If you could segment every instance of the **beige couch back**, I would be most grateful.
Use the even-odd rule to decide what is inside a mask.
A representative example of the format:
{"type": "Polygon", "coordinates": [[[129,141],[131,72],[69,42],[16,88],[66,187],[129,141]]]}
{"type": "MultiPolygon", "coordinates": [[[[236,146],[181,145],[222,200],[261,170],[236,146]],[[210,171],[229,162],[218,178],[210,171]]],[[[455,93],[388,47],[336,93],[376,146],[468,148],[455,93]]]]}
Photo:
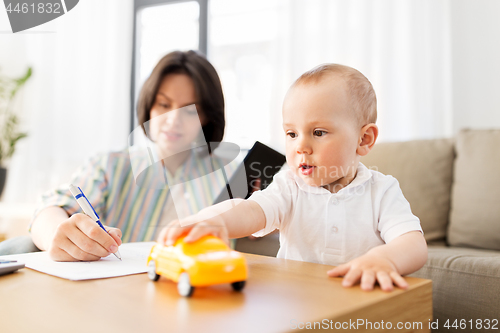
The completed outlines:
{"type": "Polygon", "coordinates": [[[413,212],[420,220],[427,241],[440,241],[445,239],[450,208],[450,196],[452,185],[454,154],[454,141],[450,139],[437,139],[433,140],[417,140],[405,142],[389,143],[377,143],[369,154],[361,159],[361,162],[371,169],[377,170],[385,174],[394,176],[399,182],[403,193],[410,204],[413,212]]]}
{"type": "Polygon", "coordinates": [[[448,231],[448,243],[453,246],[462,246],[496,250],[500,250],[500,130],[463,130],[457,135],[456,152],[450,221],[448,231]]]}

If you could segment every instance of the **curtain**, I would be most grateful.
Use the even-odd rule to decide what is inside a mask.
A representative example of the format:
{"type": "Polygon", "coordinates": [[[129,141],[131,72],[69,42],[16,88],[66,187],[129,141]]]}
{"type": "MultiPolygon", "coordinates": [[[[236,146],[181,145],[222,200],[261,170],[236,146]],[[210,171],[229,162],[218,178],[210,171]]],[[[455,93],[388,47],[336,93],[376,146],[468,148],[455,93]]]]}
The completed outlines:
{"type": "Polygon", "coordinates": [[[359,69],[372,83],[378,98],[378,123],[380,130],[379,141],[393,141],[451,136],[451,75],[450,6],[448,0],[275,0],[244,2],[236,2],[228,0],[211,0],[209,4],[209,57],[221,74],[226,95],[228,120],[226,139],[246,147],[258,139],[280,150],[284,151],[284,136],[281,126],[281,107],[286,91],[296,78],[306,71],[322,63],[339,63],[359,69]]]}
{"type": "MultiPolygon", "coordinates": [[[[21,118],[21,127],[28,132],[28,137],[19,142],[16,152],[8,167],[7,186],[3,195],[3,202],[34,202],[41,193],[69,180],[72,173],[89,157],[97,153],[126,148],[130,114],[130,77],[132,45],[133,0],[85,0],[78,3],[76,7],[64,15],[52,21],[24,32],[0,34],[0,66],[2,74],[14,77],[24,72],[27,66],[33,67],[33,75],[17,99],[16,108],[21,118]]],[[[6,13],[0,19],[1,30],[10,30],[6,13]]]]}

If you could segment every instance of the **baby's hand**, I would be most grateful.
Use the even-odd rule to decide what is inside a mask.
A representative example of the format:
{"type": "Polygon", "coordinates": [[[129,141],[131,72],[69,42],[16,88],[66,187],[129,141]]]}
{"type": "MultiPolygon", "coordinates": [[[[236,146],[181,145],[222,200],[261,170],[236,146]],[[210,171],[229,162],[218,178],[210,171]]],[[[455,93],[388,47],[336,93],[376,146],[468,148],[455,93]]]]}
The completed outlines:
{"type": "Polygon", "coordinates": [[[374,286],[377,281],[380,285],[382,290],[387,291],[393,291],[393,283],[397,286],[404,289],[408,288],[408,285],[404,278],[399,274],[394,264],[388,259],[382,256],[367,253],[367,254],[352,260],[345,264],[340,265],[326,273],[331,277],[345,276],[342,283],[343,287],[350,287],[360,281],[361,289],[366,291],[373,290],[374,286]]]}
{"type": "MultiPolygon", "coordinates": [[[[178,220],[175,220],[168,224],[160,233],[158,240],[159,243],[169,246],[174,244],[176,239],[184,235],[188,235],[184,239],[188,244],[195,241],[206,235],[213,235],[220,238],[227,244],[229,244],[228,233],[225,223],[217,216],[206,220],[201,220],[200,222],[196,222],[187,226],[181,226],[186,224],[182,223],[178,220]]],[[[193,217],[190,217],[190,223],[192,223],[193,217]]]]}

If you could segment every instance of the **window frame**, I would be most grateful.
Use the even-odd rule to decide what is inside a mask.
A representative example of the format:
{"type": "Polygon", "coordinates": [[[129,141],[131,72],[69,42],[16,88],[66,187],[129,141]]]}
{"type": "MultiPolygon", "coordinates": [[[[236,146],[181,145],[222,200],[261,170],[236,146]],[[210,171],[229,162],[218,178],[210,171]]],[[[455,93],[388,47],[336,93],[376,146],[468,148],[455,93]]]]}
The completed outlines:
{"type": "Polygon", "coordinates": [[[136,69],[137,51],[137,15],[140,10],[144,8],[153,6],[196,1],[199,5],[200,10],[199,15],[199,40],[198,51],[207,56],[208,22],[208,0],[134,0],[133,25],[132,61],[131,68],[131,92],[130,96],[131,100],[130,123],[130,133],[132,133],[136,126],[136,98],[135,94],[136,88],[136,77],[135,73],[136,69]]]}

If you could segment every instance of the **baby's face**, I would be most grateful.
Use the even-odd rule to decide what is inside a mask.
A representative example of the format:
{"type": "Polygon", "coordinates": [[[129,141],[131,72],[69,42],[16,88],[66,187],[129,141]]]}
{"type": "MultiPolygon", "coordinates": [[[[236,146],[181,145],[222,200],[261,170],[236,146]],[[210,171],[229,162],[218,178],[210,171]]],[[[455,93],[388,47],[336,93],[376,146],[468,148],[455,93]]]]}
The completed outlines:
{"type": "Polygon", "coordinates": [[[351,182],[355,176],[359,158],[356,152],[359,140],[360,130],[358,123],[350,108],[349,97],[343,81],[337,78],[324,78],[318,83],[299,84],[290,90],[283,105],[283,126],[286,137],[286,154],[287,162],[293,172],[311,186],[322,186],[332,192],[336,192],[351,182]]]}

